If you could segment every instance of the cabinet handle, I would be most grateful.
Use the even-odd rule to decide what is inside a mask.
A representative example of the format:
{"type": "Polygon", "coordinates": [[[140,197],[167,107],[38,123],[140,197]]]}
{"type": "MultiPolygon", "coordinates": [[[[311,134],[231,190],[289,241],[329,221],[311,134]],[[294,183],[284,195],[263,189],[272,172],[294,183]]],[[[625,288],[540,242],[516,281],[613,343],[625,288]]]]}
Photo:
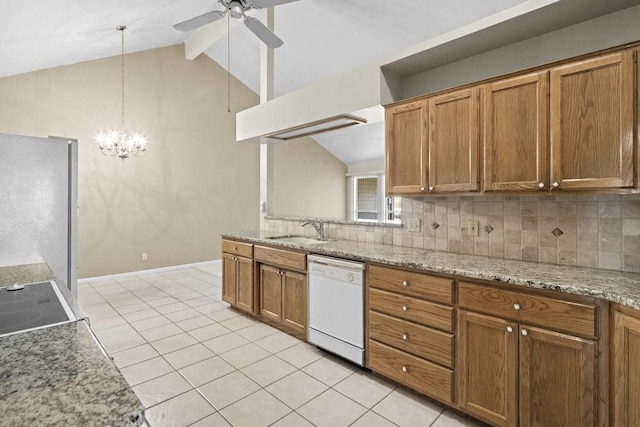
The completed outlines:
{"type": "Polygon", "coordinates": [[[421,187],[420,189],[421,191],[425,191],[425,187],[421,187]]]}
{"type": "Polygon", "coordinates": [[[407,371],[408,373],[408,368],[407,366],[403,366],[402,369],[402,371],[406,373],[407,371]]]}
{"type": "Polygon", "coordinates": [[[408,281],[404,280],[403,282],[402,280],[402,286],[406,287],[407,285],[408,287],[408,281]]]}
{"type": "Polygon", "coordinates": [[[433,191],[434,189],[434,187],[433,186],[429,186],[429,191],[433,191]]]}
{"type": "Polygon", "coordinates": [[[521,307],[520,306],[518,303],[515,303],[514,306],[513,306],[516,311],[519,311],[521,307]]]}
{"type": "Polygon", "coordinates": [[[236,251],[237,249],[236,245],[235,247],[234,245],[233,250],[236,251]]]}
{"type": "Polygon", "coordinates": [[[528,331],[525,329],[524,328],[521,332],[521,333],[523,336],[527,336],[528,335],[528,331]]]}
{"type": "Polygon", "coordinates": [[[408,341],[408,336],[406,333],[402,335],[402,339],[406,341],[407,339],[408,341]]]}
{"type": "Polygon", "coordinates": [[[403,311],[407,311],[408,309],[409,308],[405,305],[403,305],[402,308],[403,311]]]}
{"type": "Polygon", "coordinates": [[[558,188],[559,187],[559,183],[557,182],[553,182],[552,186],[555,188],[558,188]]]}
{"type": "Polygon", "coordinates": [[[506,329],[506,330],[508,333],[512,333],[513,332],[513,328],[511,326],[507,326],[506,329]]]}
{"type": "Polygon", "coordinates": [[[541,183],[538,183],[538,187],[542,189],[545,186],[543,182],[539,182],[541,183]]]}

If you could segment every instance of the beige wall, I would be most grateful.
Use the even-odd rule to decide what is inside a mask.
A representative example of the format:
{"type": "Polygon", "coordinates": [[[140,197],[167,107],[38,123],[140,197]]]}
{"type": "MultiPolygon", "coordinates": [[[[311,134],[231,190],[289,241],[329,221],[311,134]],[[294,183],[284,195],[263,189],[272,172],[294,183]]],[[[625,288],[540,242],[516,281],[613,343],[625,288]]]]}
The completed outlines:
{"type": "Polygon", "coordinates": [[[130,130],[143,129],[151,142],[145,156],[124,161],[104,156],[98,151],[94,138],[95,133],[118,125],[120,114],[120,59],[114,57],[20,75],[0,79],[0,132],[46,137],[50,135],[73,137],[79,139],[79,278],[96,276],[211,260],[221,258],[219,231],[258,229],[259,173],[259,146],[235,143],[235,113],[256,104],[259,98],[237,80],[232,79],[231,113],[227,112],[227,78],[224,70],[204,55],[194,61],[186,61],[181,45],[126,55],[126,119],[130,130]],[[142,252],[148,253],[148,261],[141,261],[142,252]]]}
{"type": "Polygon", "coordinates": [[[273,154],[274,173],[273,178],[273,215],[280,216],[291,216],[337,218],[346,218],[346,178],[347,166],[311,138],[305,138],[297,140],[275,143],[273,154]]]}

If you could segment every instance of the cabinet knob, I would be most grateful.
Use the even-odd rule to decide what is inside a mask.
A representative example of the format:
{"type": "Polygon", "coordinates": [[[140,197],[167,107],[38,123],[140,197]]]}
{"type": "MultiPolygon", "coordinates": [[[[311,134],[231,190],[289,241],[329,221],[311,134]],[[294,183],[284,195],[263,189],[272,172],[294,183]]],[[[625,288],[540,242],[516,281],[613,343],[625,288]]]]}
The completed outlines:
{"type": "Polygon", "coordinates": [[[407,371],[408,373],[408,368],[407,366],[403,366],[402,369],[402,371],[406,373],[407,371]]]}
{"type": "Polygon", "coordinates": [[[552,186],[555,188],[558,188],[559,187],[559,183],[556,181],[557,182],[553,182],[552,186]]]}
{"type": "Polygon", "coordinates": [[[409,308],[405,305],[403,305],[402,308],[403,311],[407,311],[408,309],[409,308]]]}
{"type": "Polygon", "coordinates": [[[542,189],[545,186],[543,182],[539,182],[541,183],[538,183],[538,187],[542,189]]]}
{"type": "Polygon", "coordinates": [[[515,303],[514,306],[513,306],[516,311],[520,310],[521,307],[520,306],[518,303],[515,303]]]}
{"type": "Polygon", "coordinates": [[[425,187],[421,187],[421,189],[420,187],[421,191],[425,191],[425,187]]]}
{"type": "Polygon", "coordinates": [[[429,191],[433,191],[434,189],[434,187],[433,186],[429,186],[429,191]]]}
{"type": "Polygon", "coordinates": [[[402,339],[406,341],[407,339],[408,341],[408,336],[406,333],[402,335],[402,339]]]}
{"type": "Polygon", "coordinates": [[[522,329],[521,333],[523,336],[527,336],[528,335],[528,331],[526,329],[522,329]]]}
{"type": "Polygon", "coordinates": [[[408,281],[404,280],[402,282],[402,286],[406,287],[407,285],[408,287],[408,281]]]}
{"type": "Polygon", "coordinates": [[[234,251],[238,249],[237,248],[235,245],[233,248],[234,251]]]}
{"type": "Polygon", "coordinates": [[[512,333],[513,332],[513,328],[511,326],[507,326],[506,329],[506,330],[508,333],[512,333]]]}

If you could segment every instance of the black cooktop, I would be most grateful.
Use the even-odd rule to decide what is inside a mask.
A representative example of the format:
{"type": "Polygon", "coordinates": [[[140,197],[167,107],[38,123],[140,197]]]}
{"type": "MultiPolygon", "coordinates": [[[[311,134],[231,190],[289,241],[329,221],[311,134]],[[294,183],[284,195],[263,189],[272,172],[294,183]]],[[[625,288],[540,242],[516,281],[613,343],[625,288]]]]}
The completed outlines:
{"type": "Polygon", "coordinates": [[[70,320],[56,294],[50,281],[25,285],[22,289],[14,290],[10,287],[0,288],[0,335],[23,330],[70,320]]]}

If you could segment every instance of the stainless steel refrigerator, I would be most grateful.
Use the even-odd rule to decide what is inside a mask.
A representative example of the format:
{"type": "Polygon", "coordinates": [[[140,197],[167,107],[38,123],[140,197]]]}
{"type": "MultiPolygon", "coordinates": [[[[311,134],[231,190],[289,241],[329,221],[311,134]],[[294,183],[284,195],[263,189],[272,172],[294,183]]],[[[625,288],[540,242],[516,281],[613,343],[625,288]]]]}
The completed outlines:
{"type": "Polygon", "coordinates": [[[73,294],[77,297],[77,181],[78,153],[77,140],[57,137],[42,138],[4,134],[0,133],[0,267],[47,262],[60,284],[69,288],[73,294]]]}

